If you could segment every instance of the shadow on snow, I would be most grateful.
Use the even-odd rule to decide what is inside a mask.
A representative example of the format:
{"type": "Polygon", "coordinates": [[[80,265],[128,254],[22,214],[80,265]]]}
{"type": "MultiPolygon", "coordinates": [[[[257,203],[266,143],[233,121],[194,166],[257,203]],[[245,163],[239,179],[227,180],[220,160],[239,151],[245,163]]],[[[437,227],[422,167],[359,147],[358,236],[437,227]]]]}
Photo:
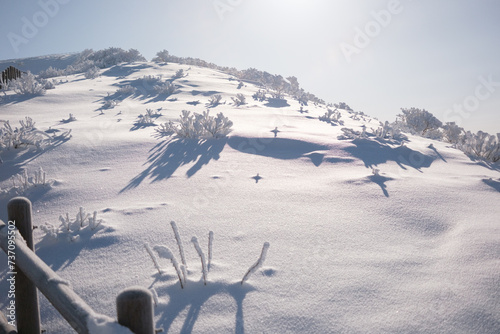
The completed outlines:
{"type": "Polygon", "coordinates": [[[348,158],[337,157],[325,158],[325,154],[317,151],[325,151],[330,150],[328,146],[308,142],[299,140],[282,138],[254,138],[233,136],[228,139],[228,144],[230,147],[243,153],[252,154],[279,159],[286,160],[304,158],[308,158],[315,166],[319,166],[324,162],[335,163],[348,162],[352,162],[352,159],[348,158]]]}
{"type": "Polygon", "coordinates": [[[236,303],[237,308],[235,318],[235,334],[245,334],[244,323],[243,302],[247,294],[255,290],[251,285],[247,284],[242,285],[238,282],[232,284],[217,282],[210,282],[205,286],[202,281],[196,282],[188,281],[186,287],[182,290],[178,284],[162,287],[154,287],[160,297],[165,295],[169,295],[169,301],[166,307],[162,307],[160,318],[156,324],[163,327],[165,333],[168,333],[172,324],[182,311],[189,307],[189,308],[180,333],[192,333],[194,327],[204,303],[212,297],[221,294],[228,295],[233,298],[236,303]]]}
{"type": "Polygon", "coordinates": [[[121,192],[135,188],[141,184],[146,178],[150,178],[154,182],[170,178],[179,167],[192,163],[194,163],[186,173],[187,177],[190,177],[197,173],[201,168],[212,160],[218,160],[221,153],[228,139],[207,139],[203,140],[193,139],[172,139],[170,140],[161,142],[151,149],[147,162],[149,166],[143,171],[131,180],[127,186],[120,191],[121,192]]]}
{"type": "Polygon", "coordinates": [[[435,159],[436,157],[426,155],[405,146],[399,146],[395,147],[383,141],[372,140],[368,139],[356,139],[351,142],[355,145],[345,148],[344,150],[356,158],[362,160],[367,168],[372,168],[375,166],[392,161],[396,162],[401,168],[406,170],[408,166],[421,172],[421,168],[429,168],[435,159]]]}

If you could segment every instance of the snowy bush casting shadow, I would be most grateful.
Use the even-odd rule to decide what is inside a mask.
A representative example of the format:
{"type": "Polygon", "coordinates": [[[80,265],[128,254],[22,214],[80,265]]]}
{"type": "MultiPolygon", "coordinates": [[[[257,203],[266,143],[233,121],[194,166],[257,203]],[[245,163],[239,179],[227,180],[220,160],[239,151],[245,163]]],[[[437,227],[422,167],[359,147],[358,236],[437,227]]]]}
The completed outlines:
{"type": "Polygon", "coordinates": [[[500,192],[500,179],[496,180],[494,180],[491,178],[489,179],[483,179],[482,182],[496,190],[496,191],[500,192]]]}
{"type": "Polygon", "coordinates": [[[97,229],[87,229],[83,230],[78,233],[78,238],[74,241],[62,238],[58,239],[53,238],[52,236],[46,235],[36,244],[36,254],[48,265],[55,271],[66,268],[78,257],[82,250],[86,249],[92,251],[99,251],[99,249],[104,249],[112,244],[119,242],[118,237],[109,234],[115,230],[109,227],[101,227],[97,229]]]}
{"type": "Polygon", "coordinates": [[[149,166],[143,171],[131,180],[127,186],[120,191],[123,192],[135,188],[141,184],[146,179],[152,179],[152,182],[160,181],[171,177],[179,167],[192,163],[194,163],[186,173],[187,177],[190,177],[197,173],[201,168],[212,160],[218,160],[221,152],[228,140],[223,138],[221,139],[205,139],[201,140],[195,139],[173,139],[161,142],[151,149],[147,162],[149,166]]]}
{"type": "Polygon", "coordinates": [[[325,158],[325,153],[317,151],[325,151],[330,150],[328,146],[308,142],[299,140],[282,138],[270,138],[266,139],[262,138],[256,138],[233,136],[228,139],[228,145],[232,148],[241,152],[249,154],[253,154],[283,160],[288,160],[304,158],[308,158],[315,166],[319,166],[324,162],[335,163],[350,162],[353,160],[349,158],[344,159],[340,157],[332,158],[325,158]]]}
{"type": "Polygon", "coordinates": [[[417,151],[411,149],[405,146],[395,146],[380,140],[360,139],[362,138],[351,141],[355,145],[343,149],[354,157],[362,160],[367,168],[372,168],[390,161],[396,162],[401,168],[406,170],[408,166],[421,172],[421,168],[429,168],[436,157],[429,156],[417,151]]]}

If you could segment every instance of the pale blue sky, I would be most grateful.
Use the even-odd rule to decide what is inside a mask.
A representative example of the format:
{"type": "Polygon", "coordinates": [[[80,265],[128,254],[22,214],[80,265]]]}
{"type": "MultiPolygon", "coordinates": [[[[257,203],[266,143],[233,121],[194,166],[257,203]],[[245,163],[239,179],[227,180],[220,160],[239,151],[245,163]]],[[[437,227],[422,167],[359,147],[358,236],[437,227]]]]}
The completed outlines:
{"type": "Polygon", "coordinates": [[[224,66],[233,66],[240,69],[252,67],[285,76],[295,75],[305,89],[330,102],[346,101],[353,108],[383,120],[393,121],[401,106],[425,108],[443,121],[455,121],[471,131],[484,130],[494,134],[500,131],[500,0],[381,0],[365,1],[343,0],[124,0],[99,1],[93,0],[0,0],[0,39],[0,60],[78,51],[88,48],[96,50],[113,46],[138,49],[148,60],[159,51],[166,48],[173,55],[196,57],[224,66]],[[27,28],[32,23],[38,31],[27,28]]]}

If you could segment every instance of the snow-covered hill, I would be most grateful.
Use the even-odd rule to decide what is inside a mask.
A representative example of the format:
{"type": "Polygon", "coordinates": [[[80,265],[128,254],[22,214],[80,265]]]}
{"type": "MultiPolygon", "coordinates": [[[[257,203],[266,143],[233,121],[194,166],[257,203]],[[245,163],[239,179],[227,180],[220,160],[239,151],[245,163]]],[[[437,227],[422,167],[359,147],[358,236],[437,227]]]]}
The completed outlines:
{"type": "MultiPolygon", "coordinates": [[[[95,311],[115,318],[115,298],[122,289],[136,285],[155,290],[159,298],[155,311],[156,325],[171,333],[497,333],[500,328],[500,227],[500,178],[498,165],[472,160],[446,143],[409,135],[406,140],[379,138],[372,133],[381,125],[376,119],[345,110],[338,110],[343,125],[318,120],[328,111],[326,105],[302,105],[287,95],[285,101],[257,101],[251,97],[261,88],[249,82],[240,83],[232,76],[216,70],[186,65],[136,62],[101,70],[98,79],[87,79],[81,74],[57,78],[58,85],[40,97],[21,97],[9,91],[0,104],[0,118],[15,126],[28,115],[36,124],[36,128],[55,138],[44,149],[0,151],[0,219],[6,220],[5,205],[12,195],[21,194],[33,201],[35,223],[43,227],[35,230],[37,254],[71,286],[95,311]],[[183,110],[200,113],[208,109],[213,116],[221,112],[233,122],[233,130],[227,138],[202,140],[162,137],[155,131],[161,124],[178,119],[183,110]],[[143,244],[162,245],[178,251],[170,221],[177,222],[187,256],[188,281],[183,290],[168,259],[159,259],[164,272],[160,276],[143,244]],[[61,226],[60,215],[74,220],[80,207],[103,221],[97,228],[58,234],[56,239],[44,231],[61,226]],[[206,287],[203,283],[200,260],[190,238],[196,235],[206,253],[209,230],[214,232],[213,258],[206,287]],[[41,167],[46,174],[46,184],[22,189],[19,180],[13,188],[13,177],[25,171],[31,176],[41,167]],[[271,243],[263,266],[242,285],[242,277],[259,256],[264,242],[271,243]],[[154,90],[153,85],[168,81],[176,87],[169,97],[154,90]],[[365,125],[367,135],[338,140],[345,127],[361,133],[365,125]],[[153,117],[154,126],[138,121],[148,110],[161,115],[153,117]],[[209,106],[209,100],[218,93],[223,97],[219,106],[209,106]],[[247,103],[237,107],[233,99],[243,93],[247,103]],[[172,78],[182,68],[184,77],[172,78]]],[[[71,329],[42,297],[42,322],[48,333],[72,333],[71,329]]],[[[1,265],[0,301],[4,310],[7,299],[6,266],[1,265]]],[[[0,263],[8,263],[2,252],[0,263]]]]}

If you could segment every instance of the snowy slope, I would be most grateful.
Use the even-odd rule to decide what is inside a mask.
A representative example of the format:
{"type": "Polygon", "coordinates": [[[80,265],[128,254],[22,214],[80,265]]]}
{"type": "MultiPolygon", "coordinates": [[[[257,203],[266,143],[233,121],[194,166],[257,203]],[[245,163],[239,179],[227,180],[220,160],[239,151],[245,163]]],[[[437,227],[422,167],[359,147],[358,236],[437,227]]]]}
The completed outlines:
{"type": "MultiPolygon", "coordinates": [[[[500,176],[498,167],[474,161],[447,144],[411,136],[406,144],[373,138],[338,140],[342,126],[333,126],[317,119],[327,111],[324,106],[308,105],[301,113],[299,103],[287,97],[288,106],[278,107],[251,99],[259,88],[249,83],[238,90],[238,81],[226,74],[205,68],[175,64],[131,63],[102,70],[99,78],[87,81],[82,74],[60,78],[64,82],[40,97],[20,98],[11,94],[0,104],[0,119],[9,120],[13,125],[26,116],[32,117],[38,129],[59,134],[71,129],[71,139],[57,142],[41,151],[10,151],[1,153],[0,190],[12,187],[11,177],[25,169],[31,174],[42,167],[51,183],[25,192],[33,203],[36,224],[60,225],[59,216],[68,213],[72,219],[81,207],[103,220],[101,229],[82,232],[77,240],[52,239],[36,228],[37,252],[95,311],[115,318],[115,298],[122,289],[136,285],[155,289],[160,301],[155,310],[157,326],[169,333],[497,333],[500,328],[500,239],[499,222],[500,176]],[[221,94],[225,103],[210,109],[212,115],[221,112],[235,123],[229,138],[203,141],[163,139],[155,135],[154,127],[135,123],[148,108],[162,112],[155,124],[177,119],[183,109],[201,113],[213,94],[221,94]],[[172,265],[165,259],[159,259],[165,273],[159,275],[143,245],[164,245],[178,253],[170,221],[177,222],[186,253],[189,277],[185,289],[181,289],[172,265]],[[181,68],[188,76],[173,81],[179,91],[167,98],[156,94],[141,78],[151,75],[169,79],[181,68]],[[206,286],[202,285],[201,262],[190,240],[196,235],[206,253],[209,230],[214,232],[213,261],[206,286]],[[247,269],[257,260],[264,242],[271,243],[264,266],[243,285],[239,284],[247,269]],[[117,95],[115,90],[128,84],[137,88],[136,93],[126,97],[117,95]],[[242,92],[248,104],[236,108],[231,98],[242,92]],[[121,102],[112,109],[102,109],[104,102],[114,99],[121,102]],[[66,122],[71,112],[77,121],[66,122]],[[277,138],[271,130],[278,128],[277,138]]],[[[70,328],[42,298],[42,322],[48,333],[72,333],[70,328]]],[[[356,121],[348,111],[341,111],[345,126],[359,130],[364,123],[368,129],[378,127],[378,121],[366,116],[356,121]]],[[[6,268],[1,265],[0,301],[5,309],[7,285],[5,281],[6,268]]],[[[9,195],[0,196],[0,208],[6,208],[9,195]]],[[[1,209],[0,219],[6,220],[6,212],[1,209]]],[[[0,263],[7,263],[2,253],[0,263]]]]}
{"type": "Polygon", "coordinates": [[[79,53],[73,53],[69,54],[65,54],[51,55],[19,59],[0,60],[0,71],[2,71],[12,65],[22,71],[29,71],[32,73],[36,74],[51,67],[61,69],[63,69],[75,62],[79,55],[79,53]]]}

